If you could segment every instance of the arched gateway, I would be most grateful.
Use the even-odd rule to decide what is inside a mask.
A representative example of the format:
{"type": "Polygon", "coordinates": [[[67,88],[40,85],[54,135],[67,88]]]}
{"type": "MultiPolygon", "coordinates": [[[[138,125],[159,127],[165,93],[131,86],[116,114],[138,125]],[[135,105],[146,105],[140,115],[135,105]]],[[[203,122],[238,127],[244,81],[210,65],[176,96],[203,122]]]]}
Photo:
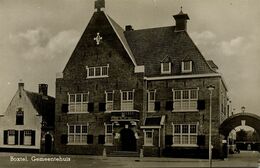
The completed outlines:
{"type": "MultiPolygon", "coordinates": [[[[219,133],[226,137],[224,138],[227,139],[230,132],[235,128],[242,125],[241,123],[244,122],[246,126],[250,126],[250,127],[254,128],[258,135],[260,135],[260,116],[256,115],[257,114],[247,113],[240,113],[233,115],[228,118],[220,125],[219,129],[219,133]]],[[[258,144],[258,150],[260,150],[260,144],[258,144]]]]}

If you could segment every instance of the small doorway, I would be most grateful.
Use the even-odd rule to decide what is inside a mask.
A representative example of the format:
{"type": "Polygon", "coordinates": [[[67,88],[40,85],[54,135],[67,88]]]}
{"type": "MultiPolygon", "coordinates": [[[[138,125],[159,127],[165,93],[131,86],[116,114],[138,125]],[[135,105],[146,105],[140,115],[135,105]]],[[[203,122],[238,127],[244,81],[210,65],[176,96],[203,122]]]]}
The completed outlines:
{"type": "Polygon", "coordinates": [[[124,129],[120,131],[121,137],[120,135],[121,139],[121,150],[124,151],[136,151],[136,139],[134,133],[131,129],[124,129]]]}
{"type": "Polygon", "coordinates": [[[52,151],[52,136],[50,134],[46,134],[45,137],[45,153],[50,154],[52,151]]]}

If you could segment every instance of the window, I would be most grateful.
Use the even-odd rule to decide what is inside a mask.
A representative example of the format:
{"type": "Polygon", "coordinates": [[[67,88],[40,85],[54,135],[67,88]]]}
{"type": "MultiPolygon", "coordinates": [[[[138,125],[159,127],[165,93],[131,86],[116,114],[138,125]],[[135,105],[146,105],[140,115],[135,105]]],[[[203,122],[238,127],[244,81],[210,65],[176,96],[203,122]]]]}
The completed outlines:
{"type": "Polygon", "coordinates": [[[133,104],[134,106],[133,101],[134,103],[133,99],[134,95],[134,91],[122,91],[121,94],[121,110],[133,110],[133,104]]]}
{"type": "Polygon", "coordinates": [[[164,62],[166,63],[161,63],[161,73],[163,74],[167,74],[171,73],[171,63],[169,62],[164,62]]]}
{"type": "Polygon", "coordinates": [[[86,67],[87,71],[87,78],[99,78],[108,77],[108,72],[109,64],[105,66],[91,67],[86,67]]]}
{"type": "Polygon", "coordinates": [[[87,144],[88,127],[87,125],[68,125],[68,143],[71,144],[87,144]]]}
{"type": "Polygon", "coordinates": [[[114,92],[106,92],[106,111],[113,111],[113,106],[114,92]]]}
{"type": "Polygon", "coordinates": [[[197,111],[198,92],[198,89],[191,89],[189,90],[173,90],[174,107],[174,111],[197,111]]]}
{"type": "Polygon", "coordinates": [[[112,145],[113,143],[113,125],[111,124],[105,124],[105,144],[108,145],[112,145]]]}
{"type": "Polygon", "coordinates": [[[8,144],[10,145],[14,145],[15,143],[15,130],[8,130],[8,144]]]}
{"type": "Polygon", "coordinates": [[[24,111],[23,113],[22,108],[19,108],[17,112],[16,113],[16,125],[24,125],[24,111]]]}
{"type": "Polygon", "coordinates": [[[173,125],[173,144],[177,146],[182,146],[189,145],[194,146],[192,145],[197,145],[197,125],[195,124],[176,124],[178,125],[173,125]]]}
{"type": "Polygon", "coordinates": [[[32,131],[30,130],[24,130],[24,145],[31,145],[32,139],[32,131]]]}
{"type": "Polygon", "coordinates": [[[192,72],[192,61],[183,61],[182,64],[182,71],[183,73],[192,72]]]}
{"type": "Polygon", "coordinates": [[[88,112],[87,109],[88,109],[89,93],[81,93],[79,94],[71,94],[67,95],[69,96],[69,112],[73,113],[74,112],[88,112]]]}
{"type": "Polygon", "coordinates": [[[152,91],[148,91],[148,112],[155,112],[155,101],[156,91],[154,90],[152,91]]]}
{"type": "Polygon", "coordinates": [[[147,146],[153,146],[153,134],[154,130],[144,130],[144,145],[147,146]]]}

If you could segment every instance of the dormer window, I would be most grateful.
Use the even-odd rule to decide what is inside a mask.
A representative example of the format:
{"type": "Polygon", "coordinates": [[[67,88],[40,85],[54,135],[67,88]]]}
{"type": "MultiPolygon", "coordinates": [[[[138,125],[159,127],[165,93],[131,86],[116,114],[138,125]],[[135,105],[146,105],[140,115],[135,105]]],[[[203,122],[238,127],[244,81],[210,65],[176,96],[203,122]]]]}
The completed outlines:
{"type": "Polygon", "coordinates": [[[86,67],[87,71],[87,78],[101,78],[108,77],[108,72],[109,64],[108,64],[105,66],[89,67],[88,66],[86,67]]]}
{"type": "Polygon", "coordinates": [[[169,62],[162,62],[161,65],[161,73],[164,74],[170,74],[171,72],[171,63],[169,62]]]}
{"type": "Polygon", "coordinates": [[[192,61],[183,61],[182,64],[182,73],[187,73],[192,72],[192,61]]]}

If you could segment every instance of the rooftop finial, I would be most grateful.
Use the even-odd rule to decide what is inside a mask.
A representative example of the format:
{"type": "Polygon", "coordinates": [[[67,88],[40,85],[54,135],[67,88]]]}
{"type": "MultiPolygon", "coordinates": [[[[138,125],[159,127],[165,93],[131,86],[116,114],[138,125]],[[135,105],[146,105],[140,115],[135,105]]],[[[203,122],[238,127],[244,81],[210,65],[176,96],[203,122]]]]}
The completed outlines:
{"type": "Polygon", "coordinates": [[[182,12],[183,7],[181,5],[179,14],[183,14],[183,10],[182,12]]]}
{"type": "Polygon", "coordinates": [[[95,10],[96,8],[98,12],[101,11],[102,8],[105,8],[105,0],[96,0],[95,3],[95,10]]]}

